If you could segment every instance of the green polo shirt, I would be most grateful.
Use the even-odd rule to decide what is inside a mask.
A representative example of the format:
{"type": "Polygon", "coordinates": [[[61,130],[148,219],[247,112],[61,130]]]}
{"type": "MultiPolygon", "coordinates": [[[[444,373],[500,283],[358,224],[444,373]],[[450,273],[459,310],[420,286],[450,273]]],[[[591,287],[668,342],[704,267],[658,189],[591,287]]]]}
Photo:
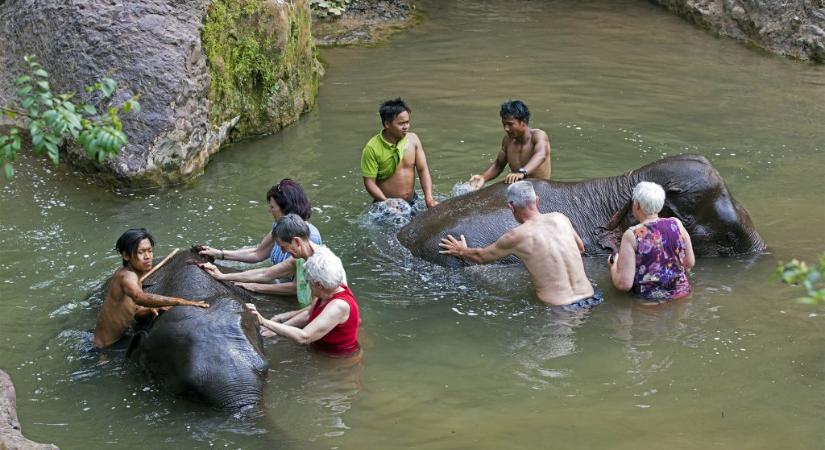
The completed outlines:
{"type": "Polygon", "coordinates": [[[362,151],[361,164],[361,172],[363,177],[370,178],[375,178],[378,182],[386,179],[393,175],[400,161],[409,142],[408,136],[404,136],[397,144],[390,144],[383,136],[381,131],[377,135],[370,139],[362,151]]]}

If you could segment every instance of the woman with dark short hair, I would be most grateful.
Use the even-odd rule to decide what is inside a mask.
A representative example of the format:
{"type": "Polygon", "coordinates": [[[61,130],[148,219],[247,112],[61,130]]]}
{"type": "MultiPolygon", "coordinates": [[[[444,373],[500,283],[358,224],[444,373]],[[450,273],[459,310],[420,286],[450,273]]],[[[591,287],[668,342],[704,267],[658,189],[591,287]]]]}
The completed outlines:
{"type": "Polygon", "coordinates": [[[612,255],[607,259],[612,281],[616,288],[623,291],[631,291],[636,295],[646,300],[661,301],[687,297],[691,292],[691,286],[686,273],[695,265],[695,258],[690,237],[680,220],[676,218],[660,218],[658,214],[664,206],[665,193],[662,187],[655,183],[642,181],[634,188],[632,199],[632,212],[639,224],[631,227],[623,234],[618,255],[612,255]]]}
{"type": "MultiPolygon", "coordinates": [[[[289,254],[281,249],[276,243],[274,232],[279,221],[289,214],[295,214],[299,216],[305,221],[309,219],[312,213],[310,202],[300,184],[292,179],[286,178],[271,187],[267,193],[267,199],[269,210],[274,220],[272,230],[264,236],[258,246],[232,250],[217,249],[209,246],[201,246],[198,253],[218,259],[233,260],[248,263],[257,263],[269,259],[272,264],[271,267],[253,269],[242,272],[224,274],[212,264],[203,267],[208,273],[218,279],[241,282],[239,286],[258,292],[280,295],[295,295],[295,284],[291,279],[286,282],[274,284],[273,268],[291,258],[289,254]]],[[[306,221],[309,231],[309,241],[316,244],[323,244],[318,228],[306,221]]]]}

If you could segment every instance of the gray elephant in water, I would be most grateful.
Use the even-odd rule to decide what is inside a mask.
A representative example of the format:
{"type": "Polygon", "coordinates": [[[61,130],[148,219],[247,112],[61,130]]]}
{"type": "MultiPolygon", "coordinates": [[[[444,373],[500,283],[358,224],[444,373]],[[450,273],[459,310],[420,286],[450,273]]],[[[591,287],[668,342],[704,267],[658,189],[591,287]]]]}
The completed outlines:
{"type": "MultiPolygon", "coordinates": [[[[721,176],[705,157],[695,155],[679,155],[662,159],[622,175],[574,182],[561,182],[532,179],[532,183],[539,198],[539,208],[542,213],[560,212],[568,216],[584,243],[586,256],[602,255],[617,251],[622,233],[636,222],[631,213],[633,187],[640,181],[651,181],[660,184],[666,192],[666,202],[659,216],[680,218],[690,235],[696,256],[729,256],[754,253],[764,250],[767,246],[757,232],[748,213],[731,195],[721,176]]],[[[506,203],[506,184],[496,183],[480,190],[447,200],[417,216],[398,232],[398,240],[416,256],[440,265],[454,267],[472,263],[439,253],[438,242],[449,233],[454,236],[465,235],[470,247],[483,247],[491,244],[507,231],[517,225],[506,203]]],[[[502,262],[517,263],[516,257],[509,257],[502,262]]]]}
{"type": "Polygon", "coordinates": [[[207,309],[190,307],[174,307],[163,313],[144,329],[137,330],[130,343],[127,356],[149,371],[158,382],[174,393],[197,398],[222,409],[241,410],[261,403],[264,383],[269,367],[263,355],[263,342],[254,316],[243,305],[255,299],[241,289],[227,285],[211,277],[197,265],[208,260],[193,251],[183,251],[176,254],[143,282],[144,291],[157,294],[207,302],[211,306],[207,309]]]}

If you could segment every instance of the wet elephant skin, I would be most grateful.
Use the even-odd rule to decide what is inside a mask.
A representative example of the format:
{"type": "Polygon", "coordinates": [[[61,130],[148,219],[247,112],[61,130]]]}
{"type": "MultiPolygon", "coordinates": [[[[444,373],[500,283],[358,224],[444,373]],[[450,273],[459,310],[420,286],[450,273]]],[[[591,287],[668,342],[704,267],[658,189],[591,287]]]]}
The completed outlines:
{"type": "Polygon", "coordinates": [[[144,290],[153,293],[205,301],[211,305],[208,309],[189,306],[177,306],[160,315],[147,330],[137,332],[130,343],[129,356],[150,372],[157,381],[172,392],[201,400],[222,409],[239,410],[260,404],[268,365],[263,355],[263,342],[252,315],[244,307],[244,303],[255,300],[239,288],[231,287],[214,279],[197,266],[204,258],[191,251],[181,251],[144,281],[144,290]]]}

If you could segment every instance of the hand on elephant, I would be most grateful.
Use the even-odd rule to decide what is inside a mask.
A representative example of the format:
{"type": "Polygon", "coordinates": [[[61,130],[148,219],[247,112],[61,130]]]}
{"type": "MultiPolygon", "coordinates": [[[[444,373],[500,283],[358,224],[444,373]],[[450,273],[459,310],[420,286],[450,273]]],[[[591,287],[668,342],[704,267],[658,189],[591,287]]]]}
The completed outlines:
{"type": "Polygon", "coordinates": [[[483,187],[485,181],[483,176],[479,174],[475,174],[477,175],[472,175],[469,179],[466,184],[471,188],[474,190],[477,190],[483,187]]]}
{"type": "Polygon", "coordinates": [[[206,245],[197,245],[198,253],[202,255],[210,257],[214,259],[221,255],[222,251],[211,247],[206,245]]]}
{"type": "Polygon", "coordinates": [[[468,248],[466,240],[463,234],[460,236],[460,240],[448,234],[447,237],[443,238],[439,244],[439,246],[444,250],[440,250],[439,253],[444,254],[448,254],[456,256],[461,257],[463,250],[466,250],[468,248]]]}
{"type": "Polygon", "coordinates": [[[216,279],[221,280],[225,278],[224,274],[218,269],[218,267],[211,263],[206,262],[198,266],[205,271],[211,276],[216,279]]]}
{"type": "Polygon", "coordinates": [[[192,306],[204,308],[209,308],[210,305],[208,303],[201,301],[192,301],[180,299],[181,303],[177,306],[192,306]]]}
{"type": "Polygon", "coordinates": [[[507,184],[511,184],[520,180],[524,179],[525,175],[521,173],[518,172],[514,172],[509,174],[505,176],[504,183],[507,184]]]}
{"type": "Polygon", "coordinates": [[[255,305],[252,303],[246,303],[245,305],[248,311],[253,314],[253,315],[256,319],[256,320],[259,324],[263,318],[263,317],[257,309],[255,305]]]}

